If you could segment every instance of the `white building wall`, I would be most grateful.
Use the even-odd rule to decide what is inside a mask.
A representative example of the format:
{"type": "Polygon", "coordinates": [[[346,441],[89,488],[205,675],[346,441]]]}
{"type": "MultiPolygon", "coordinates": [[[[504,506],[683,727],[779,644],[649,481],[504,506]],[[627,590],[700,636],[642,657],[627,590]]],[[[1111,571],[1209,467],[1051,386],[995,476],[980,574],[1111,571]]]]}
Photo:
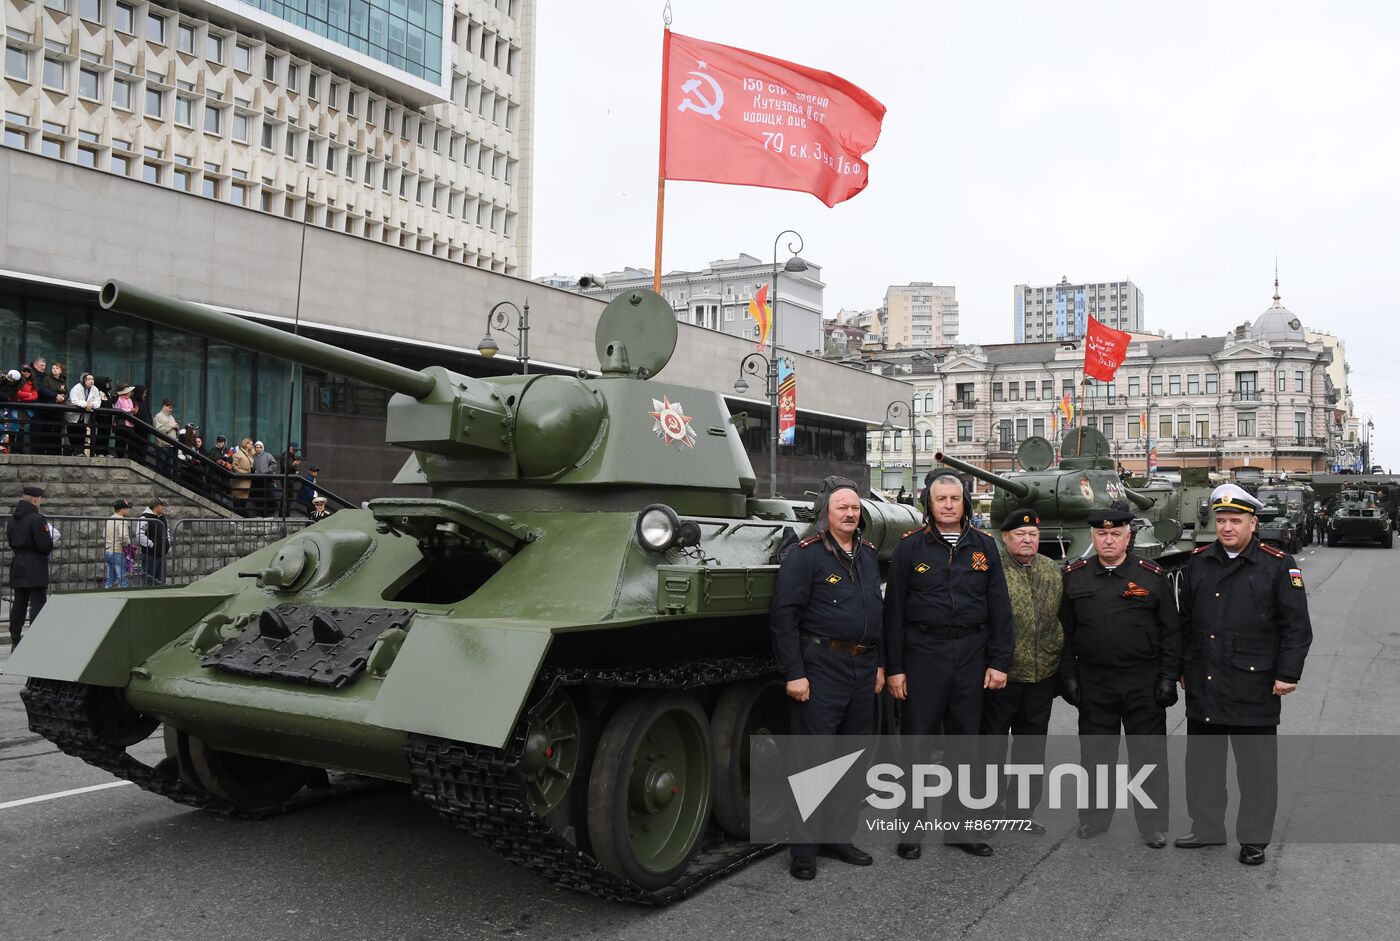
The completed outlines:
{"type": "Polygon", "coordinates": [[[533,86],[534,0],[448,0],[443,41],[451,69],[439,87],[325,41],[307,42],[299,30],[271,28],[276,19],[251,9],[244,18],[208,4],[166,6],[110,0],[4,0],[5,67],[0,93],[6,146],[490,270],[523,276],[529,269],[533,86]],[[147,26],[152,16],[165,17],[163,42],[153,38],[147,26]]]}

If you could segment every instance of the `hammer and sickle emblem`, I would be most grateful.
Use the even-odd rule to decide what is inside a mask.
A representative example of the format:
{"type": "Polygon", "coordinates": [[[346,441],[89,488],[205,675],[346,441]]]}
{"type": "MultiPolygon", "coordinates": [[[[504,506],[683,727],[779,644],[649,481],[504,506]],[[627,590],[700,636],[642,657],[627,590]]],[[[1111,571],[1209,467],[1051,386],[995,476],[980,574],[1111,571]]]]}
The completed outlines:
{"type": "Polygon", "coordinates": [[[689,110],[698,114],[711,116],[715,120],[721,120],[720,110],[725,102],[722,88],[713,77],[702,71],[692,71],[687,74],[694,76],[683,83],[681,89],[687,97],[678,105],[678,111],[683,112],[689,110]],[[702,83],[709,86],[709,96],[702,91],[702,83]]]}

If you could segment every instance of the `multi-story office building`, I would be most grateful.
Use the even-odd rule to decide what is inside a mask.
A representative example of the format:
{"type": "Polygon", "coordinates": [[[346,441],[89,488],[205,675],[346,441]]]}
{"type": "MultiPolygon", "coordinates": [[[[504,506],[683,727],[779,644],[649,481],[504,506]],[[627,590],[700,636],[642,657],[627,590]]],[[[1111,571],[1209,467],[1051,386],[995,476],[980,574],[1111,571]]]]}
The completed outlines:
{"type": "Polygon", "coordinates": [[[1221,471],[1248,466],[1272,472],[1326,471],[1335,463],[1346,432],[1340,390],[1331,379],[1341,344],[1328,344],[1304,331],[1298,319],[1278,300],[1259,317],[1220,337],[1134,340],[1112,383],[1083,382],[1083,348],[1078,340],[957,347],[895,356],[874,353],[867,365],[912,386],[906,412],[913,416],[890,431],[872,433],[868,449],[873,484],[896,488],[931,468],[937,450],[996,471],[1017,470],[1015,448],[1030,435],[1056,439],[1066,426],[1060,403],[1068,395],[1075,408],[1074,422],[1098,428],[1110,442],[1113,457],[1134,473],[1144,473],[1150,461],[1160,470],[1202,466],[1221,471]]]}
{"type": "Polygon", "coordinates": [[[958,318],[959,311],[955,287],[934,285],[930,282],[912,282],[906,285],[890,285],[887,289],[881,324],[881,336],[884,346],[889,349],[925,349],[950,345],[956,342],[959,327],[958,318]]]}
{"type": "Polygon", "coordinates": [[[1112,328],[1134,333],[1145,333],[1143,292],[1130,280],[1071,285],[1066,277],[1057,284],[1036,286],[1017,284],[1014,290],[1014,342],[1054,341],[1084,337],[1089,316],[1112,328]]]}
{"type": "MultiPolygon", "coordinates": [[[[670,271],[661,277],[661,292],[671,304],[679,320],[738,336],[756,339],[759,327],[747,311],[749,303],[762,287],[769,285],[769,303],[773,305],[773,264],[742,253],[736,258],[713,261],[704,269],[693,271],[670,271]]],[[[821,266],[807,261],[805,271],[787,271],[781,260],[777,268],[776,332],[778,345],[789,351],[822,353],[823,347],[822,308],[824,285],[821,279],[821,266]]],[[[608,300],[636,287],[651,288],[654,283],[652,270],[631,267],[598,275],[601,285],[582,289],[583,294],[608,300]]]]}
{"type": "Polygon", "coordinates": [[[507,274],[527,274],[530,260],[530,210],[535,0],[194,0],[161,4],[121,0],[4,0],[4,71],[0,86],[4,145],[99,171],[507,274]]]}

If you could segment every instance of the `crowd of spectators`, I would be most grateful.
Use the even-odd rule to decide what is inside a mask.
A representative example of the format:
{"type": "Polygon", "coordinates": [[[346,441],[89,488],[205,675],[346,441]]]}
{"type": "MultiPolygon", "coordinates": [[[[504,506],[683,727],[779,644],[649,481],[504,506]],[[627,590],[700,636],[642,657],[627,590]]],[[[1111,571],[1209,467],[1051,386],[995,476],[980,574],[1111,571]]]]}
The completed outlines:
{"type": "Polygon", "coordinates": [[[173,399],[162,399],[153,415],[153,397],[147,386],[115,382],[109,377],[83,373],[71,382],[63,364],[41,358],[0,373],[0,453],[66,456],[112,456],[140,461],[180,484],[210,496],[221,497],[245,515],[278,515],[284,502],[288,510],[316,518],[318,508],[327,516],[317,481],[320,468],[306,461],[295,442],[279,457],[248,436],[234,445],[222,434],[208,446],[197,424],[179,422],[173,399]]]}

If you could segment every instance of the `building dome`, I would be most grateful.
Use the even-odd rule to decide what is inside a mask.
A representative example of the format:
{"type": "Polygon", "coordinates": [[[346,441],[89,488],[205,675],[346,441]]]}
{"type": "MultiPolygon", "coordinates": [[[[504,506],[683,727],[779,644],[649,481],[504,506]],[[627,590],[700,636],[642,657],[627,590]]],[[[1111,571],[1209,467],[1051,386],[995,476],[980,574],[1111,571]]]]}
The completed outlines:
{"type": "Polygon", "coordinates": [[[1268,341],[1288,341],[1305,342],[1302,322],[1294,313],[1282,305],[1276,276],[1273,304],[1257,318],[1250,330],[1250,338],[1268,341]]]}

